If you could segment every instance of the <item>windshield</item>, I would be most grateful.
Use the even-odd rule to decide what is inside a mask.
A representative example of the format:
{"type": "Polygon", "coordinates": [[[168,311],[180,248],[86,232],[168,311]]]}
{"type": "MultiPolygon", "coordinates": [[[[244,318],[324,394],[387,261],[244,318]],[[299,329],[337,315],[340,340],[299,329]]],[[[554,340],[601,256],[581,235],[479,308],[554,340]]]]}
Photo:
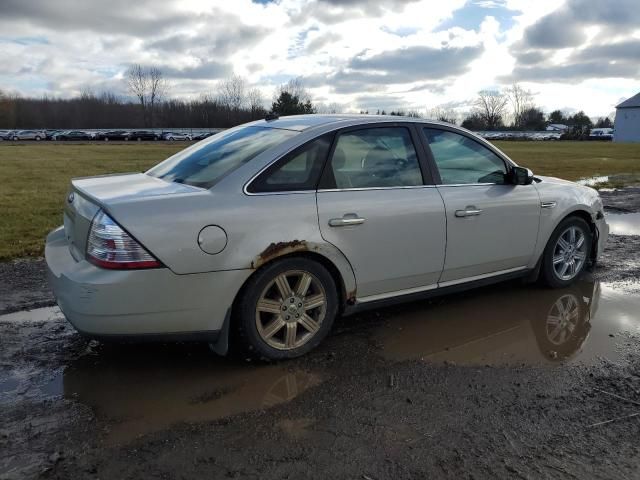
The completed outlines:
{"type": "Polygon", "coordinates": [[[169,181],[205,188],[209,188],[231,171],[255,157],[266,150],[281,143],[299,132],[289,130],[250,126],[227,130],[217,134],[174,155],[146,172],[149,175],[169,181]]]}

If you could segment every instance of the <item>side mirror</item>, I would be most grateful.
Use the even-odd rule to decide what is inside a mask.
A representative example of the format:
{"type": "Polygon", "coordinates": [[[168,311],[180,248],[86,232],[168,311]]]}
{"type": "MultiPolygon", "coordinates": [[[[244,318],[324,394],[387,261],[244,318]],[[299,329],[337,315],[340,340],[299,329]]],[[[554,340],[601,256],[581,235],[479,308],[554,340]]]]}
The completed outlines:
{"type": "Polygon", "coordinates": [[[511,169],[511,183],[515,185],[528,185],[533,183],[534,177],[533,172],[529,169],[522,167],[516,166],[511,169]]]}

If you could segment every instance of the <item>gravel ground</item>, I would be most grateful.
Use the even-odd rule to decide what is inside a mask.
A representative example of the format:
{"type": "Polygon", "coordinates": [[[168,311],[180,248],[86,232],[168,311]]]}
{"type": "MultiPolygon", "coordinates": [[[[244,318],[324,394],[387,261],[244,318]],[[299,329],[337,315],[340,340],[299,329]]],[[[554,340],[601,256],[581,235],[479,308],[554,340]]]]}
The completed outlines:
{"type": "MultiPolygon", "coordinates": [[[[554,367],[518,362],[462,365],[452,361],[393,360],[383,356],[379,332],[416,311],[421,315],[443,302],[437,299],[368,313],[337,322],[334,333],[322,346],[304,358],[275,365],[259,365],[212,357],[204,347],[179,345],[111,346],[82,340],[60,316],[18,322],[0,318],[0,478],[119,479],[158,478],[345,478],[370,480],[415,478],[638,478],[639,456],[640,410],[640,339],[634,331],[609,333],[616,360],[600,358],[587,362],[557,363],[554,367]],[[270,402],[254,404],[254,398],[262,395],[262,383],[271,377],[287,384],[282,394],[269,387],[270,402]],[[211,413],[227,399],[219,415],[211,413]]],[[[639,299],[640,236],[612,236],[593,275],[607,286],[602,298],[639,299]]],[[[6,312],[53,303],[44,281],[41,259],[0,264],[1,307],[6,312]]],[[[444,301],[454,305],[493,295],[490,288],[444,301]]],[[[639,195],[635,193],[623,205],[638,212],[639,195]]],[[[581,350],[588,351],[596,335],[594,325],[581,350]]],[[[627,310],[627,322],[639,320],[633,308],[627,310]]],[[[614,194],[604,198],[608,205],[618,205],[614,194]]],[[[511,350],[523,349],[519,342],[511,350]]]]}

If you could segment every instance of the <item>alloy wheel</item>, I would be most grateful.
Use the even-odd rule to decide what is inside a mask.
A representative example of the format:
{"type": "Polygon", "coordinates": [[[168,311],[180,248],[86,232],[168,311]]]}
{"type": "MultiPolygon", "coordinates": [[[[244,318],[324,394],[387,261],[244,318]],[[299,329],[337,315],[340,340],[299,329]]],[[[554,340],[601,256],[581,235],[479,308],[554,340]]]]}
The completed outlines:
{"type": "Polygon", "coordinates": [[[586,245],[586,238],[583,230],[575,226],[570,226],[559,236],[553,251],[553,266],[554,272],[559,279],[565,281],[571,280],[579,274],[587,258],[586,245]]]}
{"type": "Polygon", "coordinates": [[[262,340],[270,346],[279,350],[290,350],[298,348],[308,342],[320,328],[326,316],[327,302],[327,295],[320,281],[311,273],[299,270],[291,270],[279,274],[269,283],[260,296],[255,309],[255,318],[257,330],[262,340]]]}

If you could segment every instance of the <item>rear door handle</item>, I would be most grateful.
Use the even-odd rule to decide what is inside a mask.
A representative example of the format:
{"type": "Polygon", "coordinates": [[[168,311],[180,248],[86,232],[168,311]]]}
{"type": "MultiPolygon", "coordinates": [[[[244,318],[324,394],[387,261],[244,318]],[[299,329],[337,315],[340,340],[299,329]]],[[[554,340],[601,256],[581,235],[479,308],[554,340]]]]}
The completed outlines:
{"type": "Polygon", "coordinates": [[[332,227],[350,226],[355,225],[359,225],[365,222],[365,218],[358,217],[358,214],[349,213],[351,214],[346,214],[341,218],[334,218],[329,220],[328,224],[332,227]]]}
{"type": "Polygon", "coordinates": [[[461,210],[456,210],[455,212],[455,216],[460,218],[480,215],[482,212],[482,209],[478,209],[474,206],[469,206],[465,208],[467,209],[461,210]]]}

